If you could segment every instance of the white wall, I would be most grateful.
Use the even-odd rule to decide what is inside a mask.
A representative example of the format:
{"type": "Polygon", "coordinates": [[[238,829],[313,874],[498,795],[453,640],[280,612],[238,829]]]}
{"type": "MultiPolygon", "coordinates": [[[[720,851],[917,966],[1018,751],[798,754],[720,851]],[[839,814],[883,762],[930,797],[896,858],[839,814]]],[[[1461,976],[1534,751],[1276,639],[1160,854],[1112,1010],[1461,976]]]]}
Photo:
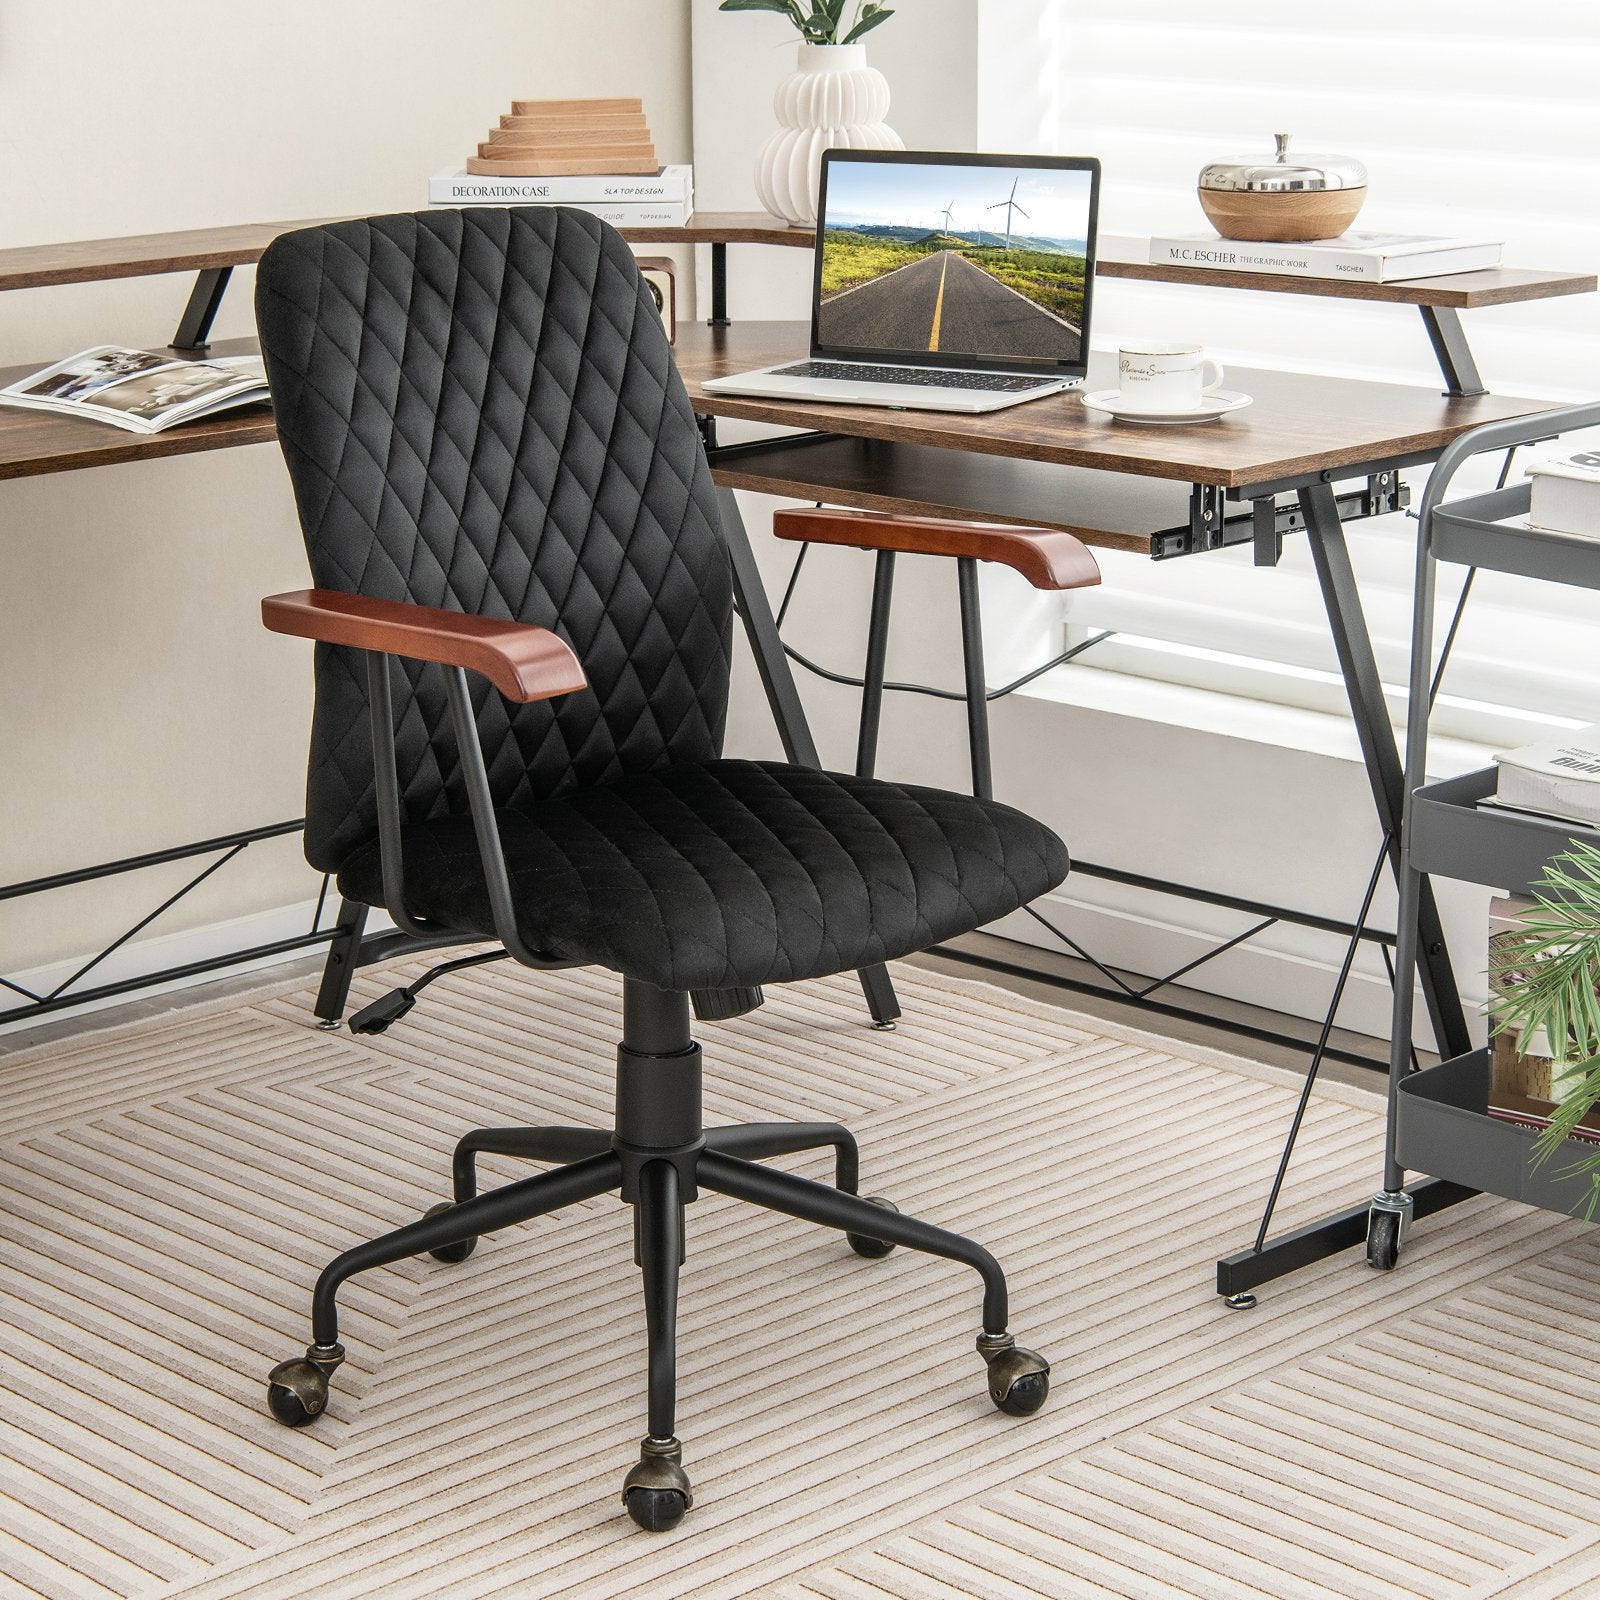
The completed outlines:
{"type": "MultiPolygon", "coordinates": [[[[409,209],[424,203],[426,175],[463,159],[514,97],[639,94],[665,160],[690,157],[688,0],[482,0],[451,7],[424,0],[144,0],[0,0],[0,246],[227,224],[409,209]]],[[[264,446],[1,484],[0,765],[0,884],[300,814],[310,690],[308,649],[261,631],[259,595],[305,583],[305,563],[277,448],[264,446]]],[[[191,279],[171,277],[0,294],[0,367],[41,363],[95,342],[161,346],[173,331],[191,279]]],[[[176,888],[184,869],[166,868],[136,878],[0,907],[0,972],[10,973],[95,948],[176,888]]],[[[292,840],[254,848],[162,927],[216,921],[303,902],[317,887],[292,840]]],[[[221,337],[251,332],[251,273],[237,272],[216,331],[221,337]]]]}

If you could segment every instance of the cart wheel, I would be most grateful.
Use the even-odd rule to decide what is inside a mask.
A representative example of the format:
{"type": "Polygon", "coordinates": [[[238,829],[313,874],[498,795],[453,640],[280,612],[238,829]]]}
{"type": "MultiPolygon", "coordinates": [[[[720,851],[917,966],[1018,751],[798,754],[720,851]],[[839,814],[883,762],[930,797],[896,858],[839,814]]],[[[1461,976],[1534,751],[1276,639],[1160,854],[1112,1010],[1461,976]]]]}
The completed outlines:
{"type": "Polygon", "coordinates": [[[1400,1215],[1391,1211],[1374,1209],[1369,1215],[1366,1255],[1367,1264],[1375,1270],[1390,1271],[1396,1266],[1399,1255],[1400,1215]]]}

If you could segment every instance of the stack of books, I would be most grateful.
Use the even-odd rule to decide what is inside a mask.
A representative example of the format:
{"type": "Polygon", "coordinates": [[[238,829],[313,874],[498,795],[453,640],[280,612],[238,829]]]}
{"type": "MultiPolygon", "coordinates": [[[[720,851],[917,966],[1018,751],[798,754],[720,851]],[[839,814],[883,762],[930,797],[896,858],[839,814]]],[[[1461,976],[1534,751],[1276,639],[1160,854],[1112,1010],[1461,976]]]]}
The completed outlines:
{"type": "Polygon", "coordinates": [[[429,202],[436,205],[565,205],[587,210],[618,227],[682,226],[692,212],[692,169],[686,165],[660,167],[640,99],[599,100],[517,101],[462,168],[442,171],[430,179],[429,202]]]}
{"type": "Polygon", "coordinates": [[[1399,282],[1483,269],[1500,264],[1501,241],[1361,232],[1350,232],[1335,238],[1294,243],[1229,240],[1212,233],[1152,238],[1149,255],[1151,264],[1188,266],[1229,271],[1374,282],[1399,282]]]}

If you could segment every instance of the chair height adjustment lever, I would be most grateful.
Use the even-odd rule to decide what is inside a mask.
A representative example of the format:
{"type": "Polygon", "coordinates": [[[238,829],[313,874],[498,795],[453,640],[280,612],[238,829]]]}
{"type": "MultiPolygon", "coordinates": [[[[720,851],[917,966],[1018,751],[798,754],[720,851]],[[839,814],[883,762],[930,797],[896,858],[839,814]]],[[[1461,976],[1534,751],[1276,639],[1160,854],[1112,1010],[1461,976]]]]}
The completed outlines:
{"type": "Polygon", "coordinates": [[[437,979],[453,972],[507,958],[507,952],[502,948],[450,960],[432,967],[411,985],[390,991],[356,1012],[349,1018],[348,1027],[353,1034],[379,1034],[408,1013],[413,1007],[420,992],[437,979]]]}

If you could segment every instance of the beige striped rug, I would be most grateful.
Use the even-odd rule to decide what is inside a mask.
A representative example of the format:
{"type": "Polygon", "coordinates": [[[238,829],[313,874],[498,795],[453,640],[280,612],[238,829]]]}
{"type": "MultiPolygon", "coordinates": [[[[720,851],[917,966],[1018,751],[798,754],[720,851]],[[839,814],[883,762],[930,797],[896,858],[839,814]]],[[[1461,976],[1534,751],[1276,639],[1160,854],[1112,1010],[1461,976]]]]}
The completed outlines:
{"type": "MultiPolygon", "coordinates": [[[[1056,1364],[1051,1404],[1028,1421],[993,1412],[971,1346],[980,1297],[973,1273],[903,1252],[867,1263],[831,1234],[710,1196],[693,1205],[683,1287],[679,1426],[699,1503],[673,1535],[636,1533],[616,1499],[643,1425],[643,1320],[625,1210],[610,1197],[490,1240],[462,1267],[415,1261],[360,1278],[344,1295],[347,1362],[329,1415],[302,1433],[278,1428],[261,1409],[266,1368],[305,1344],[308,1288],[326,1257],[443,1197],[450,1140],[470,1124],[607,1120],[618,989],[602,972],[541,975],[496,965],[438,984],[390,1035],[368,1041],[311,1029],[307,991],[210,1005],[20,1053],[0,1064],[0,1596],[188,1600],[531,1600],[553,1596],[813,1600],[1034,1600],[1040,1597],[1560,1597],[1600,1593],[1600,1252],[1576,1224],[1482,1199],[1417,1226],[1396,1274],[1375,1276],[1352,1254],[1267,1290],[1254,1313],[1228,1312],[1211,1293],[1214,1257],[1248,1240],[1295,1090],[1284,1075],[917,970],[896,973],[908,1018],[895,1035],[871,1033],[847,979],[782,990],[755,1016],[705,1027],[709,1113],[719,1120],[838,1117],[859,1132],[867,1190],[984,1240],[1010,1268],[1016,1332],[1056,1364]]],[[[1366,1194],[1378,1173],[1377,1099],[1332,1087],[1315,1102],[1283,1215],[1286,1225],[1366,1194]]]]}

